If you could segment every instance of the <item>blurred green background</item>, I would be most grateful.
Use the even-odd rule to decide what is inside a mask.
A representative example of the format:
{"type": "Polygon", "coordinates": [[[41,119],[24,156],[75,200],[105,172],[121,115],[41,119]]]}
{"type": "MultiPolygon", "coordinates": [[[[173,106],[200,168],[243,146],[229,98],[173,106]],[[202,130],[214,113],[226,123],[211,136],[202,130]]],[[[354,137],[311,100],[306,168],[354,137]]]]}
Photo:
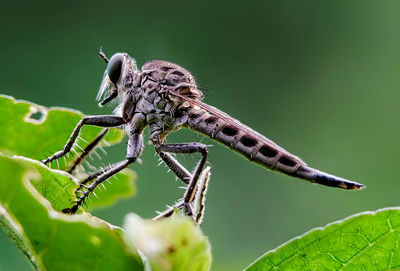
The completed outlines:
{"type": "MultiPolygon", "coordinates": [[[[206,215],[202,227],[212,244],[213,270],[240,270],[265,252],[294,237],[314,228],[358,212],[400,205],[399,141],[400,91],[400,1],[310,1],[104,1],[89,2],[77,1],[2,1],[0,12],[0,92],[47,106],[71,107],[89,114],[106,114],[112,112],[113,107],[99,108],[94,100],[106,65],[96,54],[101,45],[107,55],[122,51],[131,53],[140,65],[151,59],[163,59],[179,63],[195,75],[200,85],[207,89],[205,101],[225,111],[299,156],[310,165],[325,171],[364,183],[368,188],[360,192],[341,190],[315,185],[272,172],[251,163],[221,146],[206,139],[202,141],[214,145],[210,150],[209,160],[212,166],[212,175],[206,205],[206,215]]],[[[149,218],[182,195],[181,184],[162,166],[158,167],[153,148],[147,144],[142,157],[144,163],[131,166],[138,174],[138,197],[120,201],[114,206],[94,212],[98,216],[120,226],[126,212],[134,212],[149,218]]],[[[0,270],[31,270],[29,264],[4,233],[0,230],[0,270]]],[[[168,142],[201,140],[201,136],[189,131],[180,131],[169,137],[168,142]]],[[[125,143],[111,149],[104,161],[109,162],[121,160],[125,154],[125,143]]],[[[196,157],[182,157],[185,164],[192,164],[196,157]]]]}

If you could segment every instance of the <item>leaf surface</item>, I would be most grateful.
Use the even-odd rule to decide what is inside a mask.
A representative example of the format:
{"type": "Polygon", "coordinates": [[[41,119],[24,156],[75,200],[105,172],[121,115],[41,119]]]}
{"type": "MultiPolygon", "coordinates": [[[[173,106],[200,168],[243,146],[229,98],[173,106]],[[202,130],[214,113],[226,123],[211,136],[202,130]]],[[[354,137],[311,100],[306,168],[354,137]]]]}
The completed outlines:
{"type": "MultiPolygon", "coordinates": [[[[30,102],[17,100],[9,96],[0,95],[0,125],[1,129],[0,138],[0,152],[14,154],[38,160],[42,160],[47,156],[63,148],[75,126],[84,115],[80,112],[70,109],[54,107],[55,108],[47,108],[30,102]]],[[[97,189],[95,192],[98,197],[91,197],[88,201],[88,206],[92,209],[109,205],[113,203],[121,197],[129,197],[136,194],[136,188],[134,184],[136,177],[135,173],[131,169],[126,169],[116,175],[116,180],[110,178],[111,184],[105,184],[107,191],[97,189]]],[[[101,130],[101,128],[87,125],[81,129],[80,137],[77,141],[78,146],[64,158],[52,162],[51,167],[66,170],[70,168],[72,162],[77,158],[77,154],[82,152],[80,148],[84,148],[101,130]]],[[[106,147],[120,142],[123,138],[123,130],[112,128],[100,143],[101,146],[106,147]]],[[[54,185],[49,183],[46,187],[36,187],[42,194],[47,192],[54,185]]],[[[77,186],[67,181],[61,185],[68,186],[68,189],[75,189],[77,186]]],[[[83,180],[86,174],[81,171],[80,174],[75,174],[79,180],[83,180]]],[[[52,171],[42,171],[41,167],[37,167],[40,174],[52,174],[52,171]]],[[[63,206],[63,208],[72,207],[70,198],[68,204],[63,206]]],[[[55,200],[49,199],[53,205],[55,200]]],[[[67,203],[59,201],[59,205],[67,203]]],[[[49,193],[50,197],[57,194],[49,193]]],[[[59,206],[53,206],[56,210],[59,206]]],[[[61,190],[57,193],[64,193],[61,190]]]]}
{"type": "Polygon", "coordinates": [[[54,210],[52,205],[58,209],[62,208],[63,204],[72,198],[70,180],[68,175],[60,171],[51,170],[36,161],[20,157],[10,157],[0,156],[0,209],[0,224],[28,258],[35,268],[39,270],[143,270],[143,265],[139,256],[132,247],[126,244],[121,230],[99,219],[88,214],[84,214],[71,216],[62,214],[54,210]],[[37,191],[32,183],[39,187],[43,187],[42,191],[50,201],[54,201],[53,205],[37,191]]]}
{"type": "Polygon", "coordinates": [[[330,224],[323,228],[318,228],[311,231],[286,243],[274,250],[268,252],[253,263],[246,269],[247,271],[278,270],[384,270],[400,268],[400,249],[399,245],[400,237],[400,208],[388,208],[372,212],[361,213],[330,224]]]}

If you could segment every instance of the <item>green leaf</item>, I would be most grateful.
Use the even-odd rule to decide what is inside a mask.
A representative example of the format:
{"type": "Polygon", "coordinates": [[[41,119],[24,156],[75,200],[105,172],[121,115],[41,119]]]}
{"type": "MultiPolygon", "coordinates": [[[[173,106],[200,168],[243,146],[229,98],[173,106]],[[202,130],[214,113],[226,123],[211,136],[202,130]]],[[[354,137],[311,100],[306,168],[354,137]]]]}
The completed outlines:
{"type": "MultiPolygon", "coordinates": [[[[0,96],[0,125],[3,131],[0,135],[0,205],[0,224],[37,270],[145,270],[141,259],[133,246],[142,244],[128,242],[125,234],[122,230],[86,213],[71,216],[60,213],[63,208],[72,206],[75,199],[74,192],[78,185],[77,178],[65,172],[74,160],[71,156],[64,162],[52,162],[62,170],[49,169],[39,161],[30,159],[43,159],[43,150],[48,149],[53,152],[62,148],[82,114],[71,110],[56,108],[48,109],[28,102],[18,101],[10,97],[0,96]],[[44,114],[41,120],[32,119],[31,112],[39,110],[44,114]],[[28,157],[17,156],[12,154],[24,155],[28,157]]],[[[138,238],[147,243],[140,247],[149,260],[147,270],[151,267],[153,271],[162,270],[209,270],[211,261],[210,246],[207,239],[188,217],[175,216],[157,222],[137,219],[135,224],[130,219],[129,236],[139,236],[151,239],[138,238]],[[155,244],[153,236],[159,239],[161,246],[157,255],[149,253],[148,248],[155,244]],[[149,231],[155,234],[149,236],[149,231]],[[138,234],[133,233],[138,229],[138,234]]],[[[118,180],[107,186],[107,191],[101,189],[95,190],[99,198],[91,197],[88,202],[91,208],[110,204],[122,195],[127,196],[135,193],[133,181],[136,177],[132,171],[127,170],[117,175],[118,180]]],[[[83,139],[79,144],[89,141],[97,135],[100,129],[95,127],[83,127],[83,139]]],[[[121,141],[123,134],[119,129],[107,135],[107,144],[121,141]]]]}
{"type": "Polygon", "coordinates": [[[52,206],[59,210],[72,198],[71,182],[68,175],[60,171],[51,170],[36,161],[20,157],[7,157],[0,155],[0,162],[0,219],[0,224],[23,252],[37,270],[143,270],[143,265],[139,256],[124,240],[123,233],[120,229],[88,214],[69,216],[55,211],[52,206]],[[40,188],[46,199],[34,188],[31,181],[40,188]],[[48,200],[53,201],[51,205],[48,200]],[[40,177],[40,172],[44,178],[40,177]]]}
{"type": "MultiPolygon", "coordinates": [[[[83,115],[81,112],[70,109],[56,107],[48,108],[25,101],[16,100],[12,97],[8,96],[0,95],[0,127],[2,127],[2,132],[0,135],[0,150],[8,150],[15,154],[37,160],[41,160],[50,154],[62,149],[72,132],[74,128],[83,115]],[[39,120],[33,118],[35,112],[40,112],[43,117],[39,120]]],[[[87,125],[81,129],[80,137],[89,142],[101,131],[101,128],[87,125]]],[[[110,144],[114,144],[120,142],[123,137],[123,132],[118,129],[111,129],[105,140],[110,144]]],[[[61,169],[66,169],[64,163],[60,159],[59,164],[61,169]]],[[[82,146],[86,143],[82,140],[78,140],[78,144],[82,146]]],[[[78,152],[80,148],[75,148],[78,152]]]]}
{"type": "MultiPolygon", "coordinates": [[[[42,160],[47,156],[63,148],[75,126],[84,114],[74,110],[62,108],[48,108],[25,101],[19,101],[9,96],[0,95],[0,125],[2,133],[0,133],[0,151],[3,153],[10,153],[38,160],[42,160]],[[35,112],[40,112],[41,118],[37,119],[35,112]]],[[[92,209],[112,204],[118,199],[122,197],[128,197],[136,194],[136,189],[134,185],[134,181],[136,177],[132,170],[126,169],[116,175],[117,181],[113,181],[111,185],[106,184],[107,188],[107,193],[97,188],[96,193],[99,197],[98,198],[92,197],[88,202],[88,206],[92,209]]],[[[101,130],[101,128],[92,126],[85,126],[81,129],[80,138],[76,143],[81,147],[87,146],[87,143],[94,139],[101,130]]],[[[106,147],[113,144],[119,143],[123,138],[123,130],[112,128],[100,145],[106,147]]],[[[66,161],[62,158],[57,161],[53,161],[51,167],[65,170],[69,168],[73,160],[77,158],[76,153],[72,152],[66,157],[66,161]]],[[[36,187],[41,193],[45,193],[45,187],[36,187]]],[[[50,173],[42,172],[39,166],[39,174],[52,174],[50,173]]],[[[76,189],[72,182],[69,186],[70,189],[76,189]]],[[[80,147],[75,147],[76,152],[81,152],[80,147]]],[[[62,208],[70,207],[71,201],[67,204],[62,208]]],[[[52,205],[56,210],[60,207],[52,205]]],[[[84,179],[81,173],[79,178],[84,179]]],[[[52,204],[55,202],[50,200],[52,204]]]]}
{"type": "Polygon", "coordinates": [[[124,226],[128,240],[132,243],[133,246],[140,250],[148,261],[152,271],[206,271],[210,269],[211,259],[210,245],[208,240],[188,216],[184,217],[177,213],[168,218],[156,221],[144,220],[134,214],[129,214],[125,217],[124,226]]]}
{"type": "Polygon", "coordinates": [[[385,270],[389,269],[400,268],[400,249],[399,245],[400,237],[400,208],[389,208],[371,212],[361,213],[330,224],[323,228],[318,228],[292,240],[272,251],[268,252],[249,266],[246,270],[250,271],[267,270],[370,270],[385,270]]]}

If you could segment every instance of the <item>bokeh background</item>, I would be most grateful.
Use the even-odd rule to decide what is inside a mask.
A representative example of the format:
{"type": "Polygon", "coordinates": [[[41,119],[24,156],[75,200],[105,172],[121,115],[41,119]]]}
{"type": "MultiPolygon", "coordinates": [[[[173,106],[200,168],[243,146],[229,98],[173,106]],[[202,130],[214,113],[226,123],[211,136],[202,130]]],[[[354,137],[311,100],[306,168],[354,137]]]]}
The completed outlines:
{"type": "MultiPolygon", "coordinates": [[[[207,89],[205,101],[225,111],[278,143],[316,168],[366,184],[368,188],[360,192],[341,190],[315,185],[270,171],[255,165],[217,144],[210,149],[209,160],[212,166],[212,177],[207,198],[205,219],[202,228],[212,243],[213,270],[240,270],[265,252],[294,237],[311,229],[362,211],[400,205],[399,139],[400,91],[400,1],[393,1],[200,1],[113,1],[2,1],[0,11],[0,92],[47,106],[71,107],[89,114],[106,114],[112,112],[112,107],[98,108],[94,99],[106,65],[96,54],[101,45],[107,55],[122,51],[131,53],[140,65],[151,59],[163,59],[179,63],[193,73],[201,86],[207,89]]],[[[120,226],[126,212],[134,212],[149,218],[182,195],[179,185],[163,166],[158,167],[152,146],[147,146],[142,157],[144,163],[131,166],[138,174],[138,195],[134,198],[119,201],[115,206],[96,211],[95,215],[120,226]]],[[[32,270],[27,261],[0,229],[0,270],[32,270]]],[[[203,139],[191,131],[180,131],[169,137],[168,142],[183,142],[203,139]]],[[[109,162],[121,160],[125,154],[125,143],[111,149],[104,161],[109,162]]],[[[193,165],[196,157],[182,157],[185,164],[193,165]]],[[[206,138],[206,144],[214,144],[206,138]]]]}

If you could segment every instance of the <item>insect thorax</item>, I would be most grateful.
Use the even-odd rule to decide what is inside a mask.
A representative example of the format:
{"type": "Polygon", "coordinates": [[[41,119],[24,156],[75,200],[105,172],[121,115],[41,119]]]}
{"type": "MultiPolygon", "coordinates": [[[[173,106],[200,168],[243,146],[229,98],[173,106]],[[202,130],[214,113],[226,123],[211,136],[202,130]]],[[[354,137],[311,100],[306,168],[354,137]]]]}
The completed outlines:
{"type": "Polygon", "coordinates": [[[128,132],[133,133],[141,132],[148,124],[150,126],[151,140],[154,142],[161,142],[164,137],[171,132],[178,129],[187,122],[191,104],[180,97],[172,94],[173,91],[185,97],[199,101],[202,97],[202,93],[198,90],[193,76],[186,70],[182,67],[176,64],[164,61],[157,60],[153,60],[145,63],[142,68],[140,86],[132,88],[132,91],[127,91],[124,96],[120,110],[123,117],[130,121],[126,128],[128,132]]]}

